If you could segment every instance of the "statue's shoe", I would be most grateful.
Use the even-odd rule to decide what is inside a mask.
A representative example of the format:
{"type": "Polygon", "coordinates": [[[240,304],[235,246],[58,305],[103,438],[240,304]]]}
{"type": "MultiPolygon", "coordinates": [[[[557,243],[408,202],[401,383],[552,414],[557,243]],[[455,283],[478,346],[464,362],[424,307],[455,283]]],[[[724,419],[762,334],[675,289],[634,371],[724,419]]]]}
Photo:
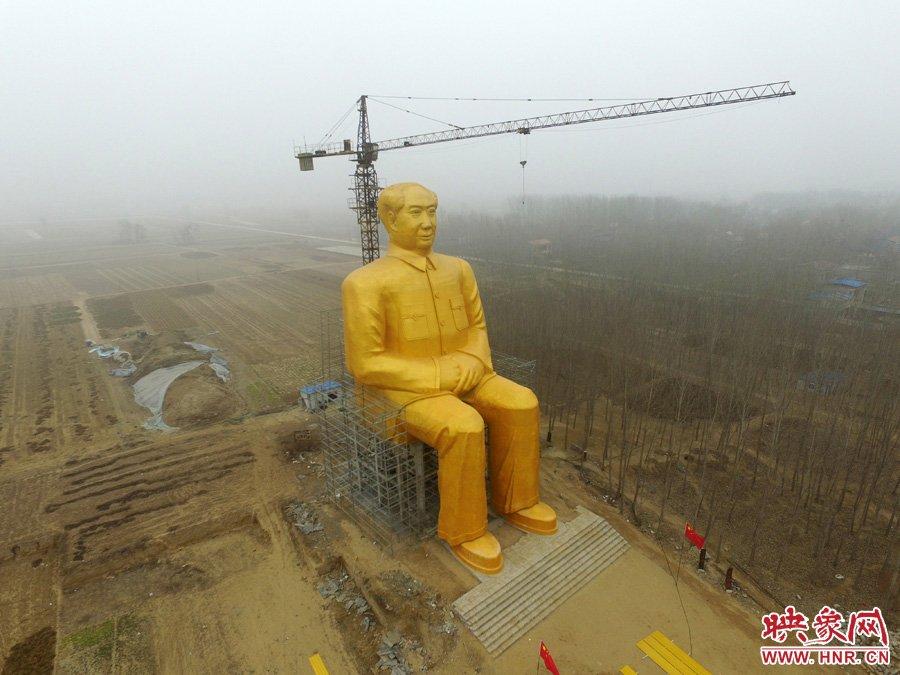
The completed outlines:
{"type": "Polygon", "coordinates": [[[452,551],[457,558],[465,564],[478,571],[487,574],[495,574],[501,572],[503,565],[503,558],[499,542],[489,531],[473,540],[451,547],[452,551]]]}
{"type": "Polygon", "coordinates": [[[556,512],[544,502],[539,502],[535,505],[503,516],[508,523],[526,532],[547,535],[555,534],[558,528],[556,512]]]}

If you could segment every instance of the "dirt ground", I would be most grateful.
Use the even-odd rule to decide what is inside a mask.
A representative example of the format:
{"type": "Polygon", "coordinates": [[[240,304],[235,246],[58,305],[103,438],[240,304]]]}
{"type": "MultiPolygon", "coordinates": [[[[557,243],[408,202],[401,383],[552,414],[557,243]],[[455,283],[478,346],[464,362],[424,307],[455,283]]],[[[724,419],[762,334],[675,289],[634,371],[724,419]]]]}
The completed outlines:
{"type": "MultiPolygon", "coordinates": [[[[307,658],[318,651],[332,673],[374,672],[387,639],[390,655],[414,669],[445,673],[525,673],[535,671],[539,641],[546,641],[563,673],[613,673],[627,663],[640,672],[656,672],[634,644],[653,630],[662,630],[713,672],[759,672],[759,609],[706,583],[686,560],[680,567],[677,587],[670,571],[675,562],[596,497],[562,457],[545,459],[544,494],[566,520],[579,503],[607,518],[631,543],[631,550],[497,658],[490,656],[452,613],[449,605],[477,582],[436,540],[386,549],[323,497],[321,454],[301,433],[314,422],[292,405],[298,388],[316,374],[319,310],[336,306],[340,278],[357,263],[349,256],[317,250],[318,242],[197,226],[191,244],[175,244],[176,224],[149,220],[150,242],[114,242],[116,223],[95,223],[86,232],[61,226],[9,253],[0,274],[0,500],[6,507],[0,525],[0,660],[2,672],[115,673],[311,673],[307,658]],[[205,366],[175,381],[166,398],[163,417],[177,430],[163,434],[140,427],[148,412],[134,403],[129,384],[152,369],[197,356],[180,343],[189,338],[219,348],[232,369],[233,381],[224,384],[205,366]],[[111,364],[87,352],[87,337],[130,349],[140,370],[130,378],[110,377],[111,364]],[[103,244],[86,245],[91,233],[103,244]]],[[[522,534],[503,525],[500,541],[512,545],[522,534]]]]}

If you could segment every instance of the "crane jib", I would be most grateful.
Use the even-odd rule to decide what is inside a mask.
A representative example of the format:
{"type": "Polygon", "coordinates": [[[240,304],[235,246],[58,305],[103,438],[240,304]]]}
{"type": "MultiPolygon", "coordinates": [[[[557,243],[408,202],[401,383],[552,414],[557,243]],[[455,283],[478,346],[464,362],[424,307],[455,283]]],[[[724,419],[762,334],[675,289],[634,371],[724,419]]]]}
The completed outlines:
{"type": "Polygon", "coordinates": [[[779,83],[667,98],[547,115],[436,132],[381,141],[377,143],[379,150],[384,151],[427,144],[507,133],[526,133],[538,129],[609,120],[746,102],[789,96],[796,94],[787,81],[779,83]]]}
{"type": "MultiPolygon", "coordinates": [[[[791,96],[796,93],[787,81],[758,85],[671,97],[667,97],[590,109],[566,112],[445,130],[379,141],[371,144],[376,152],[486,136],[510,133],[528,134],[533,130],[586,123],[612,120],[686,110],[749,102],[791,96]]],[[[298,152],[294,155],[300,160],[318,157],[357,154],[345,145],[334,144],[312,148],[312,152],[298,152]]]]}

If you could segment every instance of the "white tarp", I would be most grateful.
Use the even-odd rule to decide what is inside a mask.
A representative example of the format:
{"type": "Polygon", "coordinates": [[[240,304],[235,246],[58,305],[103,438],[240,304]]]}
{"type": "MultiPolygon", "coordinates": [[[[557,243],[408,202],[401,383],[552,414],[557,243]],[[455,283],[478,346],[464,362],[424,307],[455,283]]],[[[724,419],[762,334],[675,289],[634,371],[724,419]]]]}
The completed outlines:
{"type": "Polygon", "coordinates": [[[154,415],[144,423],[144,428],[166,430],[171,428],[162,420],[162,408],[166,392],[171,383],[181,375],[194,369],[207,362],[202,360],[196,360],[158,369],[141,378],[133,385],[135,401],[140,405],[149,409],[154,415]]]}
{"type": "Polygon", "coordinates": [[[91,340],[86,340],[86,344],[89,348],[89,354],[95,354],[103,359],[107,359],[111,358],[122,366],[108,370],[109,374],[115,377],[128,377],[132,375],[136,372],[137,368],[132,360],[129,352],[121,349],[117,346],[105,345],[95,343],[91,340]]]}
{"type": "Polygon", "coordinates": [[[122,367],[109,370],[109,374],[115,377],[129,377],[135,373],[137,368],[133,361],[129,360],[122,367]]]}
{"type": "Polygon", "coordinates": [[[210,362],[208,365],[211,367],[219,379],[223,382],[227,382],[230,377],[230,372],[227,366],[214,362],[210,362]]]}
{"type": "Polygon", "coordinates": [[[185,341],[184,344],[203,354],[209,354],[218,351],[218,349],[204,344],[195,342],[185,341]]]}
{"type": "Polygon", "coordinates": [[[210,356],[209,365],[221,381],[226,382],[230,379],[230,371],[228,367],[228,361],[220,354],[218,349],[201,343],[192,342],[186,341],[184,344],[203,354],[210,356]]]}
{"type": "Polygon", "coordinates": [[[120,352],[120,348],[113,346],[98,345],[89,349],[89,353],[96,353],[99,357],[104,359],[117,356],[120,352]]]}

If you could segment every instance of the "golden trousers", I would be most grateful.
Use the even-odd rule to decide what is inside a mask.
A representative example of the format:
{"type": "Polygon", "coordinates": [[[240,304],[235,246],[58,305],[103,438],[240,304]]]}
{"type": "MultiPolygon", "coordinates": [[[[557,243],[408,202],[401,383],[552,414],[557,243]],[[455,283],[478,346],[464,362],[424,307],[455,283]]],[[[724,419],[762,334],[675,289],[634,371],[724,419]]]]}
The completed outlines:
{"type": "Polygon", "coordinates": [[[491,374],[485,377],[471,392],[458,398],[450,393],[416,400],[405,406],[405,420],[408,433],[437,450],[440,502],[438,536],[452,546],[477,538],[487,531],[485,422],[489,430],[490,442],[489,458],[492,507],[500,514],[510,513],[535,505],[539,500],[539,404],[532,391],[503,377],[491,374]]]}

